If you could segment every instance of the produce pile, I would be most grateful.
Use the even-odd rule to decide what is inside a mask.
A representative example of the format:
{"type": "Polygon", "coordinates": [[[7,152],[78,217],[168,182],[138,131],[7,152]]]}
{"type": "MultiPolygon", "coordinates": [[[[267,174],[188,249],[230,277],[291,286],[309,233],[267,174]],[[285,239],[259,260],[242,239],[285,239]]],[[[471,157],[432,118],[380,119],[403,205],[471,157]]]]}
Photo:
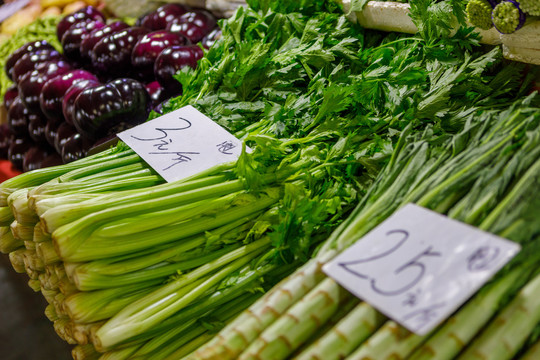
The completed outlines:
{"type": "Polygon", "coordinates": [[[15,83],[5,92],[4,101],[7,112],[7,126],[2,129],[3,156],[10,160],[16,169],[26,171],[73,161],[85,156],[90,148],[107,140],[121,130],[138,124],[146,120],[150,111],[159,106],[162,101],[181,93],[181,86],[173,77],[175,72],[185,66],[196,67],[197,61],[205,54],[199,44],[209,46],[217,35],[216,20],[212,14],[202,9],[189,9],[179,4],[169,4],[139,18],[133,27],[122,21],[107,21],[102,13],[92,6],[88,6],[65,17],[55,23],[55,39],[51,42],[46,39],[33,40],[12,51],[5,64],[6,75],[15,83]]]}
{"type": "Polygon", "coordinates": [[[238,162],[220,165],[181,181],[166,184],[131,150],[121,143],[107,151],[62,165],[28,172],[0,184],[0,251],[8,254],[15,270],[29,274],[29,285],[49,301],[46,313],[61,337],[73,345],[75,359],[283,359],[295,356],[305,359],[370,358],[454,358],[467,346],[466,358],[485,352],[508,359],[535,342],[540,315],[537,268],[540,227],[534,216],[540,209],[537,194],[540,189],[540,99],[536,93],[528,94],[535,72],[527,72],[524,65],[504,62],[498,47],[488,51],[478,46],[478,36],[466,27],[451,35],[452,14],[445,11],[450,2],[415,1],[410,13],[420,32],[414,36],[382,33],[359,28],[349,22],[335,3],[324,1],[251,1],[221,24],[222,35],[194,68],[184,67],[177,75],[184,93],[162,105],[163,114],[190,104],[243,140],[254,152],[243,152],[238,162]],[[409,201],[521,243],[524,250],[449,320],[425,338],[411,334],[347,292],[321,272],[322,265],[409,201]],[[503,344],[500,334],[510,334],[503,349],[490,350],[503,344]],[[518,322],[521,331],[508,331],[518,322]]]}

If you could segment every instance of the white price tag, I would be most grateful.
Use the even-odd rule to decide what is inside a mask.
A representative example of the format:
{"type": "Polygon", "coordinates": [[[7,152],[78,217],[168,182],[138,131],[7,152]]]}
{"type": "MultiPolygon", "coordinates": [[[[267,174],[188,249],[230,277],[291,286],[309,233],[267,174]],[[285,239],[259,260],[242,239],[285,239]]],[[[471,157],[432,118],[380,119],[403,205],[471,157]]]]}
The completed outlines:
{"type": "Polygon", "coordinates": [[[236,138],[226,130],[190,105],[182,108],[122,132],[116,135],[129,146],[168,182],[170,182],[191,176],[219,164],[235,161],[240,155],[242,151],[242,142],[236,138]]]}
{"type": "Polygon", "coordinates": [[[458,308],[513,257],[520,251],[519,245],[413,204],[408,204],[323,267],[324,272],[344,287],[411,331],[420,335],[425,335],[443,321],[458,308]]]}

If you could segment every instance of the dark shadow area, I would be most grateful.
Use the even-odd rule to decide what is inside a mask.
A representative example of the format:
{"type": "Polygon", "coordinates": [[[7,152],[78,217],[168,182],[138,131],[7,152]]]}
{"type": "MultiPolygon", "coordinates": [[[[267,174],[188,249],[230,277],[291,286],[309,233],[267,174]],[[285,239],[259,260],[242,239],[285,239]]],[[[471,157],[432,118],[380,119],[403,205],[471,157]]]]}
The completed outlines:
{"type": "Polygon", "coordinates": [[[71,359],[71,346],[61,340],[55,332],[52,324],[43,313],[47,303],[40,293],[35,293],[27,284],[28,278],[27,274],[17,274],[13,269],[6,255],[0,254],[0,359],[5,360],[66,360],[71,359]]]}

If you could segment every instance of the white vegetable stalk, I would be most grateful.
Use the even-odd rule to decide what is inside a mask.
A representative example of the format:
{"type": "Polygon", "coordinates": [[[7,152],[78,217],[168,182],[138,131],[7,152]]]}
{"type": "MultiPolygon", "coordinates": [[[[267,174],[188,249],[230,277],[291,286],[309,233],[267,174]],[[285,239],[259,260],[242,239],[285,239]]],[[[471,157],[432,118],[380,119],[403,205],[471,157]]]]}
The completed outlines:
{"type": "Polygon", "coordinates": [[[300,268],[293,274],[279,283],[248,309],[229,324],[212,340],[186,358],[191,360],[200,359],[230,360],[236,359],[259,334],[277,319],[291,306],[302,298],[322,280],[325,276],[321,269],[322,265],[328,259],[313,259],[300,268]]]}
{"type": "Polygon", "coordinates": [[[535,360],[540,359],[540,341],[537,341],[532,347],[528,349],[526,353],[522,356],[521,355],[520,360],[535,360]]]}
{"type": "Polygon", "coordinates": [[[512,359],[516,352],[520,349],[531,332],[540,320],[540,275],[538,275],[531,281],[530,281],[490,324],[475,340],[458,359],[463,360],[483,359],[498,360],[512,359]]]}
{"type": "Polygon", "coordinates": [[[363,302],[359,304],[325,334],[303,351],[295,358],[298,360],[336,360],[345,358],[366,339],[374,333],[385,321],[387,318],[368,304],[363,302]]]}
{"type": "Polygon", "coordinates": [[[318,327],[323,325],[338,309],[343,302],[349,299],[352,295],[346,290],[340,286],[332,278],[326,278],[309,293],[266,329],[239,357],[240,360],[257,359],[285,359],[310,337],[318,327]]]}

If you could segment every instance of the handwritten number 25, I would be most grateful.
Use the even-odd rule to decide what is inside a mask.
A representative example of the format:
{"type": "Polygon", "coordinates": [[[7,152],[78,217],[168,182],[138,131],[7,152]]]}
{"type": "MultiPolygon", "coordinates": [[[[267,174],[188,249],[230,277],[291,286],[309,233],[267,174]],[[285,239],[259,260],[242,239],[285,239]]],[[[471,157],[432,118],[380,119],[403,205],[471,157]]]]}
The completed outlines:
{"type": "Polygon", "coordinates": [[[434,252],[431,245],[417,255],[404,262],[398,261],[402,258],[394,256],[390,259],[384,259],[396,253],[409,239],[409,233],[405,230],[393,230],[386,233],[391,244],[389,248],[375,255],[366,258],[340,263],[338,265],[348,272],[353,274],[363,280],[369,281],[371,289],[378,294],[385,296],[394,296],[402,294],[414,287],[423,277],[426,271],[426,266],[422,261],[424,257],[441,256],[440,252],[434,252]],[[373,271],[373,274],[369,274],[369,268],[364,270],[366,264],[372,263],[381,261],[384,266],[388,266],[397,265],[392,272],[396,277],[386,285],[384,283],[385,278],[382,277],[380,271],[373,271]],[[400,276],[406,279],[401,282],[400,276]]]}

